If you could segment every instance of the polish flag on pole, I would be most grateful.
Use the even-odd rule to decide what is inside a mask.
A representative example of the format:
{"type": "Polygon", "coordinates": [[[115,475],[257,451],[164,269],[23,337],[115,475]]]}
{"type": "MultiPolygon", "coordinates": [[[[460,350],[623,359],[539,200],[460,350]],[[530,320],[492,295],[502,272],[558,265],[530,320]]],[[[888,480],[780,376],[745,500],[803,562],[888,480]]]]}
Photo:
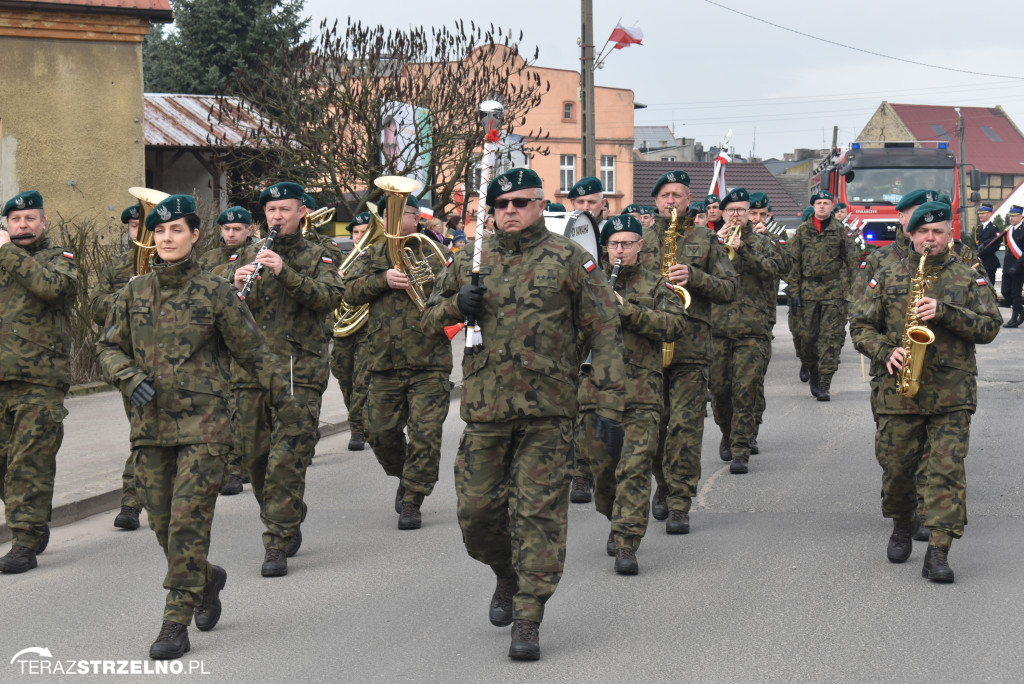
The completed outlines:
{"type": "Polygon", "coordinates": [[[718,156],[716,157],[711,188],[709,194],[715,194],[723,198],[728,192],[725,177],[725,165],[732,161],[724,150],[719,152],[718,156]]]}
{"type": "Polygon", "coordinates": [[[635,25],[631,27],[623,27],[620,20],[616,26],[608,40],[610,42],[615,41],[614,49],[621,49],[633,45],[642,45],[643,33],[641,28],[635,25]]]}

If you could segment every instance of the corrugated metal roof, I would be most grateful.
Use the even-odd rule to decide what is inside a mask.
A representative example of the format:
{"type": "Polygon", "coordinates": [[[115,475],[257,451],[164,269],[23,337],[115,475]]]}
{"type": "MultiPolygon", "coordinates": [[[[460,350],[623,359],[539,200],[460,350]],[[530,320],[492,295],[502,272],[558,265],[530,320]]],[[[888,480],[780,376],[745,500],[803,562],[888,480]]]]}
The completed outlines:
{"type": "MultiPolygon", "coordinates": [[[[1020,165],[1024,158],[1024,139],[1005,113],[1000,108],[972,107],[961,107],[960,112],[964,116],[965,128],[964,144],[965,148],[965,161],[974,165],[984,173],[1020,174],[1024,168],[1020,165]]],[[[953,106],[914,105],[890,103],[894,111],[907,126],[917,140],[947,140],[952,151],[958,155],[959,142],[956,137],[957,114],[953,106]]]]}
{"type": "Polygon", "coordinates": [[[231,120],[218,124],[216,113],[211,117],[211,111],[217,112],[218,97],[209,95],[162,94],[146,93],[144,107],[145,143],[148,147],[201,148],[221,147],[239,144],[243,140],[245,131],[258,128],[260,124],[269,125],[267,121],[241,108],[239,98],[225,98],[225,103],[233,109],[232,120],[237,116],[240,120],[237,124],[231,120]]]}

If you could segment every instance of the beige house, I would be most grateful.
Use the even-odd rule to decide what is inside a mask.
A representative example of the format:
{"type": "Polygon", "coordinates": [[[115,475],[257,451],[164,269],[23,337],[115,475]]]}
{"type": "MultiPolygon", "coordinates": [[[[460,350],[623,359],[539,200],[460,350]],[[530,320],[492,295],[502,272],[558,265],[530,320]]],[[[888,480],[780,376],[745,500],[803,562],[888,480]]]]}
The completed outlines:
{"type": "Polygon", "coordinates": [[[118,218],[123,208],[134,202],[126,188],[145,183],[145,143],[143,131],[143,91],[142,42],[152,23],[173,21],[169,0],[52,0],[45,3],[0,1],[0,130],[0,202],[24,190],[35,189],[43,194],[49,215],[78,220],[92,220],[102,225],[118,218]]]}

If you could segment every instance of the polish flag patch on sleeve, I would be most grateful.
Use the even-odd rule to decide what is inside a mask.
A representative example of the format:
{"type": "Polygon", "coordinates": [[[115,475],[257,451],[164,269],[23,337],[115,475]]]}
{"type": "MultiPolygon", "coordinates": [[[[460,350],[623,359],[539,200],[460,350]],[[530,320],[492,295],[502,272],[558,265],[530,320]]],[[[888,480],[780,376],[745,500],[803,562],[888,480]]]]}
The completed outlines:
{"type": "Polygon", "coordinates": [[[239,253],[234,253],[229,257],[228,262],[233,262],[237,260],[239,255],[237,254],[239,253]]]}
{"type": "Polygon", "coordinates": [[[454,259],[454,258],[450,256],[447,258],[446,265],[446,266],[450,266],[453,263],[454,259]]]}
{"type": "Polygon", "coordinates": [[[869,281],[868,285],[873,289],[877,286],[877,280],[873,278],[869,281]]]}
{"type": "Polygon", "coordinates": [[[74,260],[74,258],[75,258],[73,253],[68,251],[62,251],[62,256],[70,260],[74,260]]]}
{"type": "Polygon", "coordinates": [[[333,259],[325,255],[324,254],[321,258],[322,262],[324,263],[333,265],[333,259]]]}
{"type": "Polygon", "coordinates": [[[866,267],[866,263],[865,261],[861,261],[860,263],[860,267],[861,269],[865,269],[866,267]]]}
{"type": "Polygon", "coordinates": [[[984,277],[980,277],[976,279],[976,284],[980,286],[987,285],[987,281],[984,277]]]}
{"type": "Polygon", "coordinates": [[[596,263],[592,260],[587,260],[583,265],[584,270],[589,273],[593,271],[596,267],[596,263]]]}

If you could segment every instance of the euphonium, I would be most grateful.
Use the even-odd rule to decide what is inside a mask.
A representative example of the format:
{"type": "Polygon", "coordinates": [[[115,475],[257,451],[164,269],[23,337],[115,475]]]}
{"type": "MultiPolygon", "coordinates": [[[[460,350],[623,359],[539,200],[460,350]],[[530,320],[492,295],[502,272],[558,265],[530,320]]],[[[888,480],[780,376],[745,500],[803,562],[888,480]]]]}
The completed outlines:
{"type": "MultiPolygon", "coordinates": [[[[368,318],[369,304],[353,306],[343,301],[341,305],[334,311],[335,321],[332,332],[334,337],[346,337],[352,335],[364,325],[368,318]]],[[[370,204],[367,209],[371,215],[368,230],[342,262],[339,267],[339,271],[345,272],[367,247],[378,243],[384,239],[384,224],[377,211],[375,205],[370,204]]]]}
{"type": "MultiPolygon", "coordinates": [[[[671,289],[682,298],[685,309],[689,307],[691,299],[689,293],[684,287],[673,284],[669,279],[669,270],[676,262],[678,219],[677,210],[673,207],[671,211],[671,218],[664,237],[664,244],[660,274],[666,281],[671,289]]],[[[663,367],[667,367],[671,364],[674,354],[674,342],[663,343],[663,367]]],[[[684,229],[693,226],[693,218],[687,211],[687,216],[684,220],[684,229]]]]}
{"type": "Polygon", "coordinates": [[[422,187],[420,181],[400,176],[385,176],[375,179],[374,184],[385,192],[386,200],[386,215],[385,236],[389,261],[393,268],[403,273],[408,277],[410,284],[407,292],[420,311],[424,310],[428,296],[426,286],[434,282],[434,273],[428,261],[431,252],[439,258],[442,264],[448,264],[448,257],[435,241],[419,232],[401,236],[401,224],[408,196],[422,187]],[[409,244],[413,242],[418,243],[415,250],[409,244]]]}
{"type": "Polygon", "coordinates": [[[134,247],[134,269],[135,275],[141,275],[147,273],[150,269],[150,260],[156,249],[154,242],[154,233],[145,226],[146,218],[156,205],[168,198],[169,194],[153,189],[142,187],[131,187],[127,191],[138,200],[142,210],[139,221],[139,227],[136,240],[132,240],[134,247]]]}
{"type": "Polygon", "coordinates": [[[917,272],[911,279],[905,326],[901,343],[904,350],[902,366],[897,379],[897,394],[911,398],[915,397],[919,391],[922,371],[927,346],[934,341],[935,335],[917,316],[917,304],[924,295],[925,281],[925,264],[928,253],[928,247],[920,258],[917,272]]]}

